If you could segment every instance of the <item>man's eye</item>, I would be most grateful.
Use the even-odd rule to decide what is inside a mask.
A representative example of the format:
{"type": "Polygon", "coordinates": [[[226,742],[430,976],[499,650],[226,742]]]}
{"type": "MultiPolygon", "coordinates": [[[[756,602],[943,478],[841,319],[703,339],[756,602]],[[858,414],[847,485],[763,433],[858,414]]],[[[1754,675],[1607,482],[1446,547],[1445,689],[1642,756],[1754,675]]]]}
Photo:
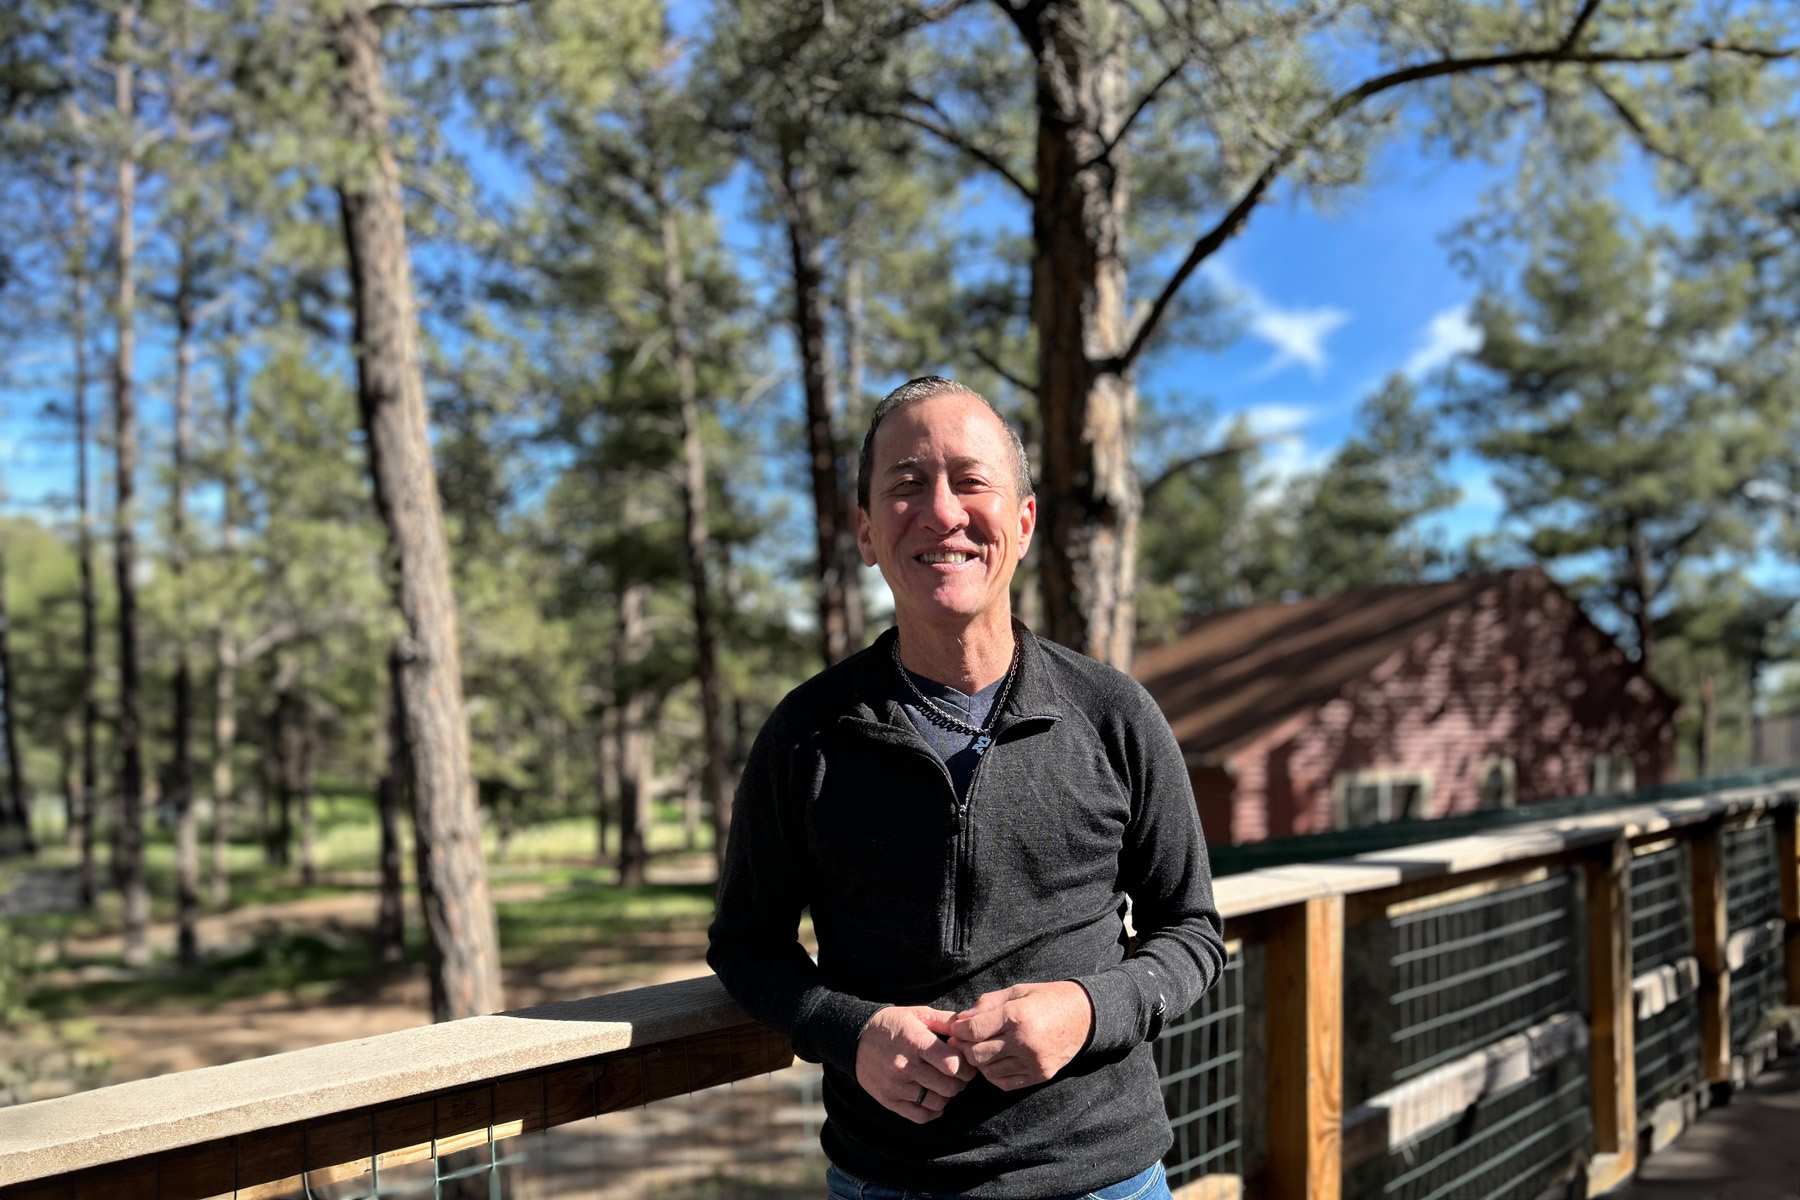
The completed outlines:
{"type": "Polygon", "coordinates": [[[903,493],[915,491],[921,486],[919,480],[910,478],[906,478],[895,482],[892,487],[893,492],[903,493]]]}
{"type": "Polygon", "coordinates": [[[981,476],[968,476],[958,480],[958,486],[966,490],[979,490],[986,487],[987,481],[981,476]]]}

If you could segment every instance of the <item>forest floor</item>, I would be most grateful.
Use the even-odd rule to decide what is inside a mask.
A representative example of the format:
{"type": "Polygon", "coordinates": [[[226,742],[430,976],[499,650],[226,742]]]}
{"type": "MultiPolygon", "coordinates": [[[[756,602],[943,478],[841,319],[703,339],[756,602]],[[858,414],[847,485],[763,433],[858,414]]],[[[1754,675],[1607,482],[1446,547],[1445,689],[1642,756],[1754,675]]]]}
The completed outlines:
{"type": "MultiPolygon", "coordinates": [[[[153,902],[147,966],[125,965],[119,893],[107,888],[92,911],[80,907],[74,857],[51,828],[37,860],[0,863],[0,1105],[420,1026],[430,1021],[421,926],[409,878],[406,966],[383,967],[373,942],[378,903],[373,814],[365,799],[340,797],[320,805],[313,884],[302,884],[298,866],[270,867],[249,837],[230,847],[231,903],[206,910],[196,926],[203,965],[186,972],[175,963],[173,852],[165,830],[154,833],[146,856],[153,902]]],[[[501,936],[506,1004],[519,1007],[693,977],[705,973],[706,928],[711,919],[713,866],[708,845],[689,845],[683,824],[666,815],[651,831],[652,861],[646,886],[619,889],[610,859],[595,858],[592,825],[571,820],[520,829],[502,857],[491,838],[487,857],[501,936]]],[[[799,1063],[771,1075],[508,1140],[503,1193],[511,1200],[663,1198],[667,1200],[809,1200],[823,1191],[817,1067],[799,1063]]]]}
{"type": "MultiPolygon", "coordinates": [[[[125,965],[119,899],[109,891],[93,911],[82,912],[72,854],[54,841],[34,861],[7,864],[0,872],[5,967],[0,966],[0,1104],[409,1028],[431,1020],[420,921],[409,879],[406,921],[408,965],[383,967],[376,959],[374,934],[378,902],[372,827],[351,804],[335,804],[323,812],[314,884],[301,886],[298,867],[267,867],[254,844],[232,846],[232,902],[218,911],[208,907],[196,926],[203,964],[192,972],[175,965],[171,848],[153,839],[149,855],[153,908],[148,965],[125,965]]],[[[522,830],[505,861],[489,864],[500,927],[507,1005],[517,1007],[687,978],[705,973],[705,929],[711,915],[712,861],[708,850],[686,851],[679,826],[661,831],[665,852],[653,860],[645,887],[616,888],[611,866],[578,853],[593,841],[591,827],[522,830]]]]}

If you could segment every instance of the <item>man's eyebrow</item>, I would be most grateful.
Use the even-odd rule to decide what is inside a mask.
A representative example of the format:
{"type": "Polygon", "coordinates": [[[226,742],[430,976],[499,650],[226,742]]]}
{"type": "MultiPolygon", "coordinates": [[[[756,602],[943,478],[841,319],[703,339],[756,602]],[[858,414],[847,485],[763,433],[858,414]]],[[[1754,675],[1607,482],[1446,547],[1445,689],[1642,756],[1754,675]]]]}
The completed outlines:
{"type": "Polygon", "coordinates": [[[921,464],[922,460],[919,456],[906,456],[891,463],[886,469],[888,473],[908,470],[916,468],[921,464]]]}

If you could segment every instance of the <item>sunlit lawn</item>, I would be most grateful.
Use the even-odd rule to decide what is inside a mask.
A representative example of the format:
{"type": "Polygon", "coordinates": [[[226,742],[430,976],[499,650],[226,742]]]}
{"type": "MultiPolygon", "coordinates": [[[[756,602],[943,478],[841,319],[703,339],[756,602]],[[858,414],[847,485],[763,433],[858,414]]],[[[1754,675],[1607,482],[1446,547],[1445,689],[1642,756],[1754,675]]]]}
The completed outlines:
{"type": "MultiPolygon", "coordinates": [[[[164,953],[146,969],[126,972],[114,945],[82,946],[121,931],[122,900],[107,884],[107,846],[98,847],[102,899],[93,912],[20,916],[7,922],[14,939],[34,949],[36,985],[26,982],[30,1008],[51,1019],[67,1019],[97,1008],[134,1009],[167,1004],[206,1010],[240,998],[284,992],[298,1002],[351,997],[394,975],[379,962],[368,925],[334,918],[308,921],[292,902],[373,893],[378,883],[379,825],[369,796],[347,793],[321,797],[315,804],[315,884],[301,884],[297,837],[290,866],[270,866],[251,828],[238,829],[229,850],[230,911],[250,919],[252,935],[208,953],[199,972],[180,972],[164,953]]],[[[501,861],[492,823],[484,832],[491,879],[501,898],[497,907],[504,965],[511,971],[549,969],[572,964],[593,948],[650,934],[703,931],[712,914],[712,889],[706,883],[617,888],[612,863],[595,863],[593,818],[566,817],[517,828],[501,861]]],[[[153,822],[145,854],[154,922],[175,919],[173,832],[153,822]]],[[[675,806],[661,806],[646,838],[658,860],[710,854],[710,830],[702,827],[691,852],[675,806]]],[[[10,890],[25,870],[72,870],[77,861],[54,824],[40,820],[42,851],[32,864],[0,864],[0,891],[10,890]]],[[[423,934],[415,914],[407,923],[408,969],[424,960],[423,934]]],[[[209,914],[210,847],[202,823],[201,910],[209,914]]],[[[413,903],[411,843],[403,854],[409,902],[413,903]]],[[[609,850],[617,846],[615,829],[609,831],[609,850]]]]}

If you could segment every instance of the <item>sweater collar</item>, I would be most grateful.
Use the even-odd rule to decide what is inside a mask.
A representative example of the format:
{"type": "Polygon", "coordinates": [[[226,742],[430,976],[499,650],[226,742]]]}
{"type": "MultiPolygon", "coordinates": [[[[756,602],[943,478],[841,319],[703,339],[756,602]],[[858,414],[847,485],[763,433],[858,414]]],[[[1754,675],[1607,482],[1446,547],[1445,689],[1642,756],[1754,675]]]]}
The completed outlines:
{"type": "MultiPolygon", "coordinates": [[[[864,656],[858,681],[854,708],[843,720],[864,727],[866,732],[890,731],[900,734],[903,740],[917,740],[917,734],[898,701],[893,671],[893,646],[898,637],[897,627],[891,627],[876,639],[864,656]]],[[[1045,653],[1036,634],[1015,618],[1012,625],[1019,648],[1018,675],[995,722],[994,733],[999,733],[1016,724],[1031,721],[1053,723],[1065,715],[1062,702],[1051,675],[1045,653]]]]}

